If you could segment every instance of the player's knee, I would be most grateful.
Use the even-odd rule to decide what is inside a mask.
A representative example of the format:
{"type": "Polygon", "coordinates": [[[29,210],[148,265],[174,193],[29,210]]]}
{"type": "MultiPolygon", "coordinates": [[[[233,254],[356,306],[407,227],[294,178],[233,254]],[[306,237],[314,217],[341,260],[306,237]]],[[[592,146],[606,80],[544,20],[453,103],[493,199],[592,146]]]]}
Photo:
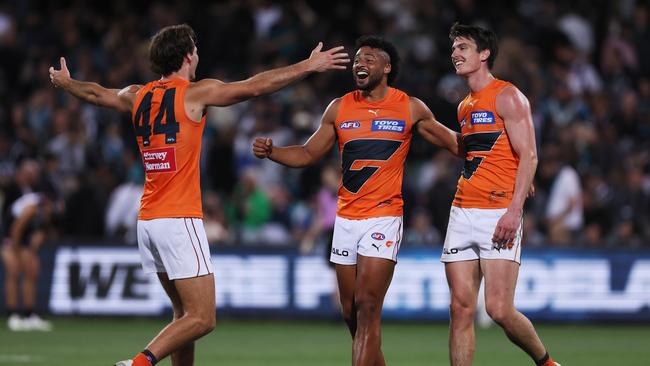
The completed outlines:
{"type": "Polygon", "coordinates": [[[19,265],[10,265],[4,267],[4,275],[6,280],[9,281],[17,281],[20,275],[21,271],[21,269],[19,265]]]}
{"type": "Polygon", "coordinates": [[[17,272],[13,273],[5,272],[5,280],[4,278],[5,283],[10,284],[12,283],[15,284],[19,281],[19,277],[17,272]]]}
{"type": "Polygon", "coordinates": [[[38,280],[38,273],[37,271],[27,270],[24,273],[24,280],[30,281],[34,282],[38,280]]]}
{"type": "Polygon", "coordinates": [[[369,293],[359,293],[355,298],[355,305],[357,312],[360,316],[370,316],[375,315],[381,311],[381,305],[377,296],[373,294],[369,293]]]}
{"type": "Polygon", "coordinates": [[[38,266],[32,264],[28,264],[28,265],[23,266],[24,270],[23,272],[25,279],[33,281],[37,281],[39,273],[39,269],[38,266]]]}
{"type": "Polygon", "coordinates": [[[476,303],[468,302],[457,300],[452,299],[450,306],[450,311],[451,319],[457,321],[462,321],[464,320],[473,321],[474,315],[476,311],[476,303]]]}
{"type": "Polygon", "coordinates": [[[5,276],[8,280],[10,276],[12,278],[15,280],[19,276],[21,269],[19,262],[12,259],[5,259],[3,264],[5,276]]]}
{"type": "Polygon", "coordinates": [[[505,304],[500,302],[496,302],[494,303],[490,303],[486,304],[486,309],[489,316],[498,324],[504,324],[507,320],[511,318],[514,309],[509,304],[505,304]]]}
{"type": "Polygon", "coordinates": [[[172,306],[173,314],[173,319],[176,320],[181,319],[185,314],[184,309],[183,311],[182,307],[178,307],[174,305],[172,306]]]}
{"type": "Polygon", "coordinates": [[[216,324],[216,319],[214,315],[210,316],[206,315],[207,316],[195,317],[193,319],[193,327],[195,332],[198,336],[202,336],[207,334],[211,332],[215,328],[216,324]]]}

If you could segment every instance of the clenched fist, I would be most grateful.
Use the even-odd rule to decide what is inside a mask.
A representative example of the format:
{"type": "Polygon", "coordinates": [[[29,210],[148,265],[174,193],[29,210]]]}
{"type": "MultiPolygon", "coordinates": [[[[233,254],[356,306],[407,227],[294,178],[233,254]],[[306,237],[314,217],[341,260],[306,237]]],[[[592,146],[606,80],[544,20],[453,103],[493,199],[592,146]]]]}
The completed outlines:
{"type": "Polygon", "coordinates": [[[254,155],[258,158],[262,159],[267,158],[271,155],[273,148],[273,142],[271,138],[261,137],[257,137],[253,143],[252,148],[254,155]]]}

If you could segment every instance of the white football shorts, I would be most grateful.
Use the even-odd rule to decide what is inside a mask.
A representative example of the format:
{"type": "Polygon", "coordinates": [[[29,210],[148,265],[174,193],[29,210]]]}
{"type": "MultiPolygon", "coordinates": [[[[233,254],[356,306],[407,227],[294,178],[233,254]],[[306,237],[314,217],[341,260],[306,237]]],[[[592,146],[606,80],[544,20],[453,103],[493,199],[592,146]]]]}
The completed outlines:
{"type": "Polygon", "coordinates": [[[180,279],[196,277],[213,273],[213,268],[207,238],[204,230],[202,218],[160,218],[148,220],[138,220],[137,227],[138,246],[144,271],[148,273],[167,273],[169,279],[180,279]]]}
{"type": "Polygon", "coordinates": [[[483,259],[505,259],[520,263],[523,222],[519,226],[513,242],[503,247],[492,242],[493,235],[498,222],[507,209],[494,209],[464,208],[452,206],[450,212],[448,227],[441,258],[441,262],[450,262],[483,259]]]}
{"type": "Polygon", "coordinates": [[[330,261],[337,264],[348,265],[353,265],[357,263],[357,254],[369,257],[383,258],[397,263],[397,256],[402,239],[403,223],[403,218],[394,216],[373,218],[358,220],[353,220],[344,218],[337,216],[335,220],[330,261]]]}

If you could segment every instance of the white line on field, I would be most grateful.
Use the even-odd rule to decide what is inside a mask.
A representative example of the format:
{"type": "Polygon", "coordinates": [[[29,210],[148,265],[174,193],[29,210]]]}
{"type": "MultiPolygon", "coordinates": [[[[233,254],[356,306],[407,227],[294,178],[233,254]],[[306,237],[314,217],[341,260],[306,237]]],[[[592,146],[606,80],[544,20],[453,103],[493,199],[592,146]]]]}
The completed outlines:
{"type": "Polygon", "coordinates": [[[5,354],[0,356],[0,364],[8,364],[23,363],[25,364],[37,362],[42,360],[41,356],[36,356],[25,354],[5,354]]]}

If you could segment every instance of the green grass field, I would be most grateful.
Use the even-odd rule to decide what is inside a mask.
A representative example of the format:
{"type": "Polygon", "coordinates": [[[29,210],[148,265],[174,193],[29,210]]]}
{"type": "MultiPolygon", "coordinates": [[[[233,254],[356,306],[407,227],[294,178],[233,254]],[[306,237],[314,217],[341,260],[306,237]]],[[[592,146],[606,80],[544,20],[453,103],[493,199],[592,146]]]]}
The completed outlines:
{"type": "MultiPolygon", "coordinates": [[[[226,320],[218,324],[216,331],[198,342],[195,365],[274,366],[316,366],[349,365],[351,348],[347,332],[342,323],[290,321],[244,321],[226,320]]],[[[26,366],[37,365],[60,366],[107,366],[142,349],[147,342],[164,324],[163,320],[140,319],[54,319],[55,331],[48,333],[11,333],[3,326],[0,332],[0,366],[26,366]]],[[[539,325],[538,331],[554,356],[563,366],[588,365],[619,365],[632,366],[650,365],[650,326],[587,325],[583,326],[561,325],[539,325]]],[[[388,364],[396,366],[447,365],[447,329],[445,324],[385,323],[383,330],[383,350],[388,364]]],[[[482,366],[501,365],[532,365],[525,354],[510,344],[498,328],[477,331],[477,350],[474,364],[482,366]]],[[[167,359],[158,365],[171,365],[167,359]]]]}

